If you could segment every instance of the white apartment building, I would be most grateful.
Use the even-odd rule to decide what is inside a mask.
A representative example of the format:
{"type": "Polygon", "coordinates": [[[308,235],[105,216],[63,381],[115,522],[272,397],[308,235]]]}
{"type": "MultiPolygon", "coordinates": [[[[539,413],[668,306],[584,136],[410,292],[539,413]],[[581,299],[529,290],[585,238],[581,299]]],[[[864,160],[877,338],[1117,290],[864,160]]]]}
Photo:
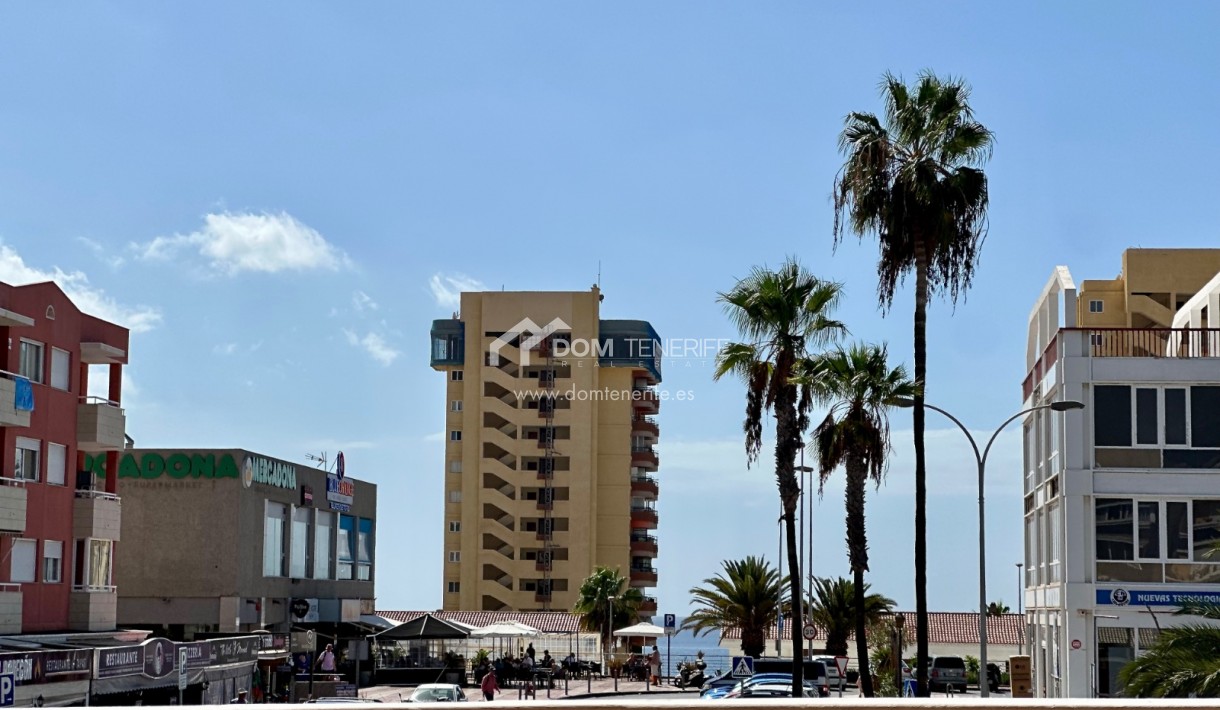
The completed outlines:
{"type": "Polygon", "coordinates": [[[1131,249],[1123,253],[1123,270],[1118,279],[1082,282],[1079,292],[1067,267],[1057,267],[1030,315],[1023,399],[1025,408],[1068,398],[1086,403],[1086,409],[1061,415],[1044,409],[1025,417],[1025,599],[1035,698],[1121,696],[1120,669],[1154,643],[1163,628],[1202,620],[1172,614],[1184,600],[1220,601],[1220,557],[1208,554],[1220,541],[1220,249],[1185,250],[1131,249]]]}

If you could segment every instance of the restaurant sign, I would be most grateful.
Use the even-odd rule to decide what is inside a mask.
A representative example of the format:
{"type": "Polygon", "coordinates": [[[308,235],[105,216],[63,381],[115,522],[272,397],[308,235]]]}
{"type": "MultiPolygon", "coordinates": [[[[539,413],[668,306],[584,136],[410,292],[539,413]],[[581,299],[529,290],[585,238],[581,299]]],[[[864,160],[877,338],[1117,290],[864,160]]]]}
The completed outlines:
{"type": "Polygon", "coordinates": [[[58,650],[0,653],[0,675],[12,675],[16,685],[25,685],[72,680],[85,679],[92,667],[92,650],[58,650]]]}
{"type": "Polygon", "coordinates": [[[162,678],[176,671],[176,642],[161,638],[155,638],[138,645],[99,649],[97,670],[95,675],[98,679],[124,676],[139,675],[154,679],[162,678]]]}

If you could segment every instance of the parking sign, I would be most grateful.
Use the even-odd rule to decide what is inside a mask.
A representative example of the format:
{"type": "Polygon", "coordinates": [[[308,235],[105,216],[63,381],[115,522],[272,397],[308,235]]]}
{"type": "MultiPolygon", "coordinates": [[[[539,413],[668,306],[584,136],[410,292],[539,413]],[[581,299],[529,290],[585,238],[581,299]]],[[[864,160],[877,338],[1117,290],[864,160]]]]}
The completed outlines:
{"type": "Polygon", "coordinates": [[[676,631],[676,614],[664,614],[664,627],[668,635],[676,631]]]}
{"type": "Polygon", "coordinates": [[[0,674],[0,707],[10,707],[14,705],[15,695],[15,683],[13,674],[0,674]]]}

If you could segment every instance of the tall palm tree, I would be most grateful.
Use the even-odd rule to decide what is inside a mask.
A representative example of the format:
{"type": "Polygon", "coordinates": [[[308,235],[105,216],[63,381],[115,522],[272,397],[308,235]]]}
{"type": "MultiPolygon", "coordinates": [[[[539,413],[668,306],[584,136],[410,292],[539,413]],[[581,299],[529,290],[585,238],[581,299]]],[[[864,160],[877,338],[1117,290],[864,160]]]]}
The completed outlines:
{"type": "MultiPolygon", "coordinates": [[[[773,411],[775,419],[775,471],[787,541],[787,562],[791,599],[801,599],[795,515],[800,495],[794,462],[808,424],[808,411],[812,403],[807,388],[800,388],[795,380],[797,365],[811,356],[811,350],[835,341],[845,330],[843,324],[829,317],[840,296],[841,286],[815,278],[793,259],[787,259],[776,271],[757,267],[730,290],[717,296],[744,341],[726,344],[717,355],[714,379],[733,374],[746,382],[747,402],[744,429],[748,465],[756,462],[762,445],[763,412],[773,411]]],[[[793,633],[793,695],[800,698],[803,686],[802,641],[800,633],[793,633]]],[[[800,604],[793,605],[792,629],[802,629],[800,604]]]]}
{"type": "Polygon", "coordinates": [[[776,624],[779,610],[788,599],[784,587],[788,580],[781,577],[778,569],[772,567],[765,559],[749,556],[742,560],[727,560],[722,562],[723,572],[702,581],[705,586],[690,589],[694,604],[699,607],[684,621],[683,629],[692,629],[696,636],[715,630],[739,629],[741,634],[741,649],[746,656],[759,657],[764,651],[767,630],[776,624]]]}
{"type": "Polygon", "coordinates": [[[636,623],[639,618],[637,611],[644,597],[639,589],[630,587],[627,579],[616,569],[599,566],[582,582],[573,611],[581,617],[580,622],[583,630],[601,635],[607,654],[611,646],[613,628],[620,628],[636,623]]]}
{"type": "Polygon", "coordinates": [[[1010,613],[1010,607],[1001,600],[989,603],[987,609],[987,616],[1000,617],[1010,613]]]}
{"type": "MultiPolygon", "coordinates": [[[[1142,655],[1125,665],[1119,674],[1124,696],[1142,698],[1156,697],[1163,698],[1220,698],[1220,626],[1193,623],[1182,626],[1162,629],[1155,644],[1142,655]]],[[[1220,619],[1220,605],[1205,602],[1184,604],[1175,614],[1197,616],[1214,622],[1220,619]]]]}
{"type": "Polygon", "coordinates": [[[866,698],[873,695],[868,662],[864,576],[869,567],[865,515],[866,482],[870,479],[879,487],[887,468],[890,449],[890,427],[886,410],[895,399],[912,399],[917,389],[902,366],[889,368],[885,346],[855,345],[824,354],[808,364],[810,381],[816,400],[829,406],[826,418],[814,429],[813,446],[819,474],[819,494],[832,473],[842,465],[846,472],[845,500],[848,555],[853,576],[857,657],[860,661],[860,686],[866,698]]]}
{"type": "MultiPolygon", "coordinates": [[[[848,641],[855,625],[856,603],[855,587],[851,579],[839,578],[814,578],[813,603],[809,610],[809,620],[826,632],[825,648],[828,654],[838,656],[848,656],[848,641]]],[[[893,608],[895,601],[883,595],[869,593],[869,586],[866,582],[863,586],[866,619],[869,624],[874,623],[893,608]]]]}
{"type": "Polygon", "coordinates": [[[915,277],[914,347],[914,379],[921,389],[914,398],[913,421],[915,457],[915,576],[918,695],[927,697],[928,639],[927,594],[925,418],[926,342],[926,310],[930,293],[946,294],[954,304],[971,284],[987,226],[988,182],[981,167],[992,154],[993,133],[974,118],[967,86],[962,79],[941,79],[926,70],[910,88],[899,78],[887,72],[880,86],[884,105],[884,122],[872,113],[853,112],[847,116],[838,144],[846,159],[836,179],[834,237],[836,247],[845,234],[875,235],[880,246],[878,297],[883,310],[890,307],[899,284],[912,272],[915,277]]]}

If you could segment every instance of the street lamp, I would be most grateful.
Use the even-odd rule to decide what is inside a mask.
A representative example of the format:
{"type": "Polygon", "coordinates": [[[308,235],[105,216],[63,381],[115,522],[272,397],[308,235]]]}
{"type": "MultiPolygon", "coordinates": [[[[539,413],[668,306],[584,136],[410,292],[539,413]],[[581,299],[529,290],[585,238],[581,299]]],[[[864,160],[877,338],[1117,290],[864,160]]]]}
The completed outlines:
{"type": "Polygon", "coordinates": [[[1024,619],[1022,607],[1023,599],[1023,584],[1022,573],[1023,563],[1016,562],[1018,586],[1018,611],[1020,618],[1020,625],[1018,631],[1019,651],[1019,655],[1023,655],[1023,641],[1026,625],[1024,619]]]}
{"type": "MultiPolygon", "coordinates": [[[[804,451],[802,446],[801,455],[802,464],[794,469],[801,474],[801,524],[800,553],[801,558],[805,563],[805,567],[798,576],[807,591],[808,601],[803,617],[807,620],[812,606],[812,589],[813,567],[812,562],[814,543],[812,517],[813,500],[811,494],[807,503],[805,497],[806,487],[812,488],[814,468],[803,465],[804,451]],[[805,531],[808,527],[808,538],[809,542],[808,557],[805,556],[805,531]]],[[[813,657],[812,643],[804,645],[809,658],[813,657]]],[[[793,633],[799,631],[793,628],[793,633]]],[[[800,603],[799,598],[796,603],[800,603]]]]}
{"type": "MultiPolygon", "coordinates": [[[[987,662],[987,613],[985,567],[985,530],[984,475],[987,457],[994,442],[1003,429],[1011,422],[1028,413],[1045,409],[1057,412],[1083,409],[1085,405],[1081,402],[1073,400],[1063,400],[1025,409],[1011,416],[998,426],[990,437],[981,454],[974,438],[968,429],[962,422],[947,411],[936,406],[924,403],[924,407],[944,415],[961,429],[969,441],[973,449],[978,467],[979,571],[979,584],[980,692],[980,697],[990,697],[986,674],[987,662]]],[[[891,405],[902,407],[914,407],[914,400],[905,398],[892,400],[891,405]]]]}
{"type": "Polygon", "coordinates": [[[612,630],[613,622],[613,601],[618,598],[613,595],[607,595],[607,622],[606,649],[605,668],[608,673],[609,669],[610,653],[610,648],[613,629],[612,630]]]}

